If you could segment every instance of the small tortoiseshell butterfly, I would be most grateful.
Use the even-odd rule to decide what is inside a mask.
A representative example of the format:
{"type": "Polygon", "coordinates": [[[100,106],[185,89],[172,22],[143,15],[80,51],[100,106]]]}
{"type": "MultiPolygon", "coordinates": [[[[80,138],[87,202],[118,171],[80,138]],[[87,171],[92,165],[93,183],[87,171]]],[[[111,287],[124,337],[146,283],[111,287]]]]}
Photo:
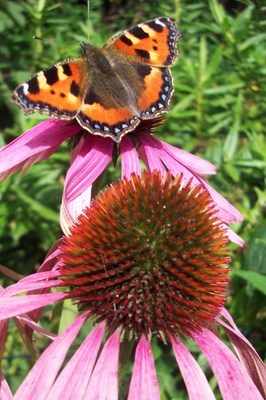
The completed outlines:
{"type": "Polygon", "coordinates": [[[75,118],[83,128],[93,134],[110,137],[118,143],[127,132],[132,131],[141,121],[157,117],[167,110],[173,90],[172,77],[168,67],[172,65],[177,55],[176,44],[180,34],[171,18],[161,17],[140,24],[112,37],[103,48],[99,49],[89,44],[82,44],[82,57],[58,63],[46,70],[40,72],[27,82],[18,86],[14,93],[14,99],[26,112],[35,111],[48,114],[54,118],[70,120],[75,118]]]}

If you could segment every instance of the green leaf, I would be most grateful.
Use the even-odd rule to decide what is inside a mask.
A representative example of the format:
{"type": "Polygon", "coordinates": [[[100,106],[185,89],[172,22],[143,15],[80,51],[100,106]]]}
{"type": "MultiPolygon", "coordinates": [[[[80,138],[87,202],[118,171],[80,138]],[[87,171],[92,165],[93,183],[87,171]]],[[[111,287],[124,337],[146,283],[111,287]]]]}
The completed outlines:
{"type": "Polygon", "coordinates": [[[241,278],[246,280],[250,285],[261,292],[266,295],[266,276],[259,273],[253,271],[249,271],[237,270],[238,271],[233,271],[233,276],[237,276],[241,278]]]}
{"type": "Polygon", "coordinates": [[[39,214],[42,218],[46,219],[46,220],[58,223],[58,214],[49,208],[45,206],[39,202],[33,199],[29,196],[20,188],[16,187],[17,188],[13,188],[13,189],[16,194],[22,201],[30,206],[32,210],[39,214]]]}
{"type": "Polygon", "coordinates": [[[242,110],[243,98],[242,93],[239,93],[234,109],[234,121],[232,126],[226,138],[224,145],[224,159],[229,161],[233,159],[235,153],[237,148],[239,137],[239,131],[241,123],[242,110]]]}
{"type": "Polygon", "coordinates": [[[211,11],[213,15],[213,16],[220,26],[221,25],[222,25],[224,21],[225,15],[224,10],[221,4],[220,4],[215,0],[209,0],[209,3],[211,11]]]}

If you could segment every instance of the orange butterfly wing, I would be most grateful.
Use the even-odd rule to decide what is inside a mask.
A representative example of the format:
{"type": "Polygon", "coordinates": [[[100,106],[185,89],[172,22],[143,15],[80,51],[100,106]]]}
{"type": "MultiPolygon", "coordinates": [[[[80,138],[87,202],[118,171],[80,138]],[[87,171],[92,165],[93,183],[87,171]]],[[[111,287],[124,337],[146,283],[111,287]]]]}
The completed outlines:
{"type": "Polygon", "coordinates": [[[139,72],[146,69],[146,75],[142,74],[142,78],[144,81],[143,91],[141,93],[138,99],[138,107],[141,113],[140,114],[141,119],[151,119],[158,116],[167,111],[172,95],[173,91],[173,87],[172,78],[171,74],[168,68],[165,67],[143,66],[138,68],[139,72]]]}
{"type": "Polygon", "coordinates": [[[20,85],[14,91],[13,99],[26,111],[36,111],[50,115],[62,119],[72,119],[79,111],[82,101],[86,84],[86,65],[84,59],[78,59],[56,64],[50,68],[40,72],[27,82],[20,85]]]}
{"type": "Polygon", "coordinates": [[[178,31],[174,22],[171,18],[161,17],[137,25],[123,32],[116,35],[109,40],[106,46],[114,48],[125,55],[129,56],[132,60],[157,66],[169,66],[173,63],[178,54],[176,47],[176,43],[182,34],[178,31]]]}
{"type": "Polygon", "coordinates": [[[79,113],[76,118],[80,125],[85,129],[98,135],[110,137],[114,140],[119,142],[124,134],[134,129],[139,124],[140,120],[133,114],[131,110],[126,107],[106,107],[103,100],[94,93],[92,89],[89,88],[80,109],[79,113]]]}

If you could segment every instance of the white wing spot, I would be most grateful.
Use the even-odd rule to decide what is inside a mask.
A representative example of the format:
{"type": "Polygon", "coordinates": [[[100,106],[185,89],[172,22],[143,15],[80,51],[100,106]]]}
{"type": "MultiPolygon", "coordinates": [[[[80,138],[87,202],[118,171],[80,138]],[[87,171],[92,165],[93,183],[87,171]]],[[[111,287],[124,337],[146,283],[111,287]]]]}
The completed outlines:
{"type": "Polygon", "coordinates": [[[22,86],[23,88],[23,92],[24,94],[28,94],[29,85],[26,83],[25,82],[22,86]]]}
{"type": "Polygon", "coordinates": [[[163,27],[166,26],[162,21],[159,20],[161,19],[157,19],[155,20],[156,24],[163,26],[163,27]]]}

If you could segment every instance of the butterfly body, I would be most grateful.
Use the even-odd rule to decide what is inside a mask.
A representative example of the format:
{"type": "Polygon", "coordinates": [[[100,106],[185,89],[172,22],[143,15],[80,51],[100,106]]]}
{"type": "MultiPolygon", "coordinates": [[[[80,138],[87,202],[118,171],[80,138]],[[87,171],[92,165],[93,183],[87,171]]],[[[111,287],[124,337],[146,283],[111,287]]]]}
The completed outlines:
{"type": "Polygon", "coordinates": [[[71,120],[75,118],[82,127],[91,133],[110,137],[118,143],[127,132],[132,131],[142,120],[155,118],[167,110],[171,97],[173,89],[172,79],[169,67],[173,62],[177,54],[175,44],[180,35],[172,19],[161,17],[136,26],[115,36],[101,49],[88,44],[82,44],[82,54],[80,58],[59,63],[46,70],[40,72],[27,82],[18,86],[14,93],[14,99],[26,112],[37,111],[48,114],[54,118],[71,120]]]}

